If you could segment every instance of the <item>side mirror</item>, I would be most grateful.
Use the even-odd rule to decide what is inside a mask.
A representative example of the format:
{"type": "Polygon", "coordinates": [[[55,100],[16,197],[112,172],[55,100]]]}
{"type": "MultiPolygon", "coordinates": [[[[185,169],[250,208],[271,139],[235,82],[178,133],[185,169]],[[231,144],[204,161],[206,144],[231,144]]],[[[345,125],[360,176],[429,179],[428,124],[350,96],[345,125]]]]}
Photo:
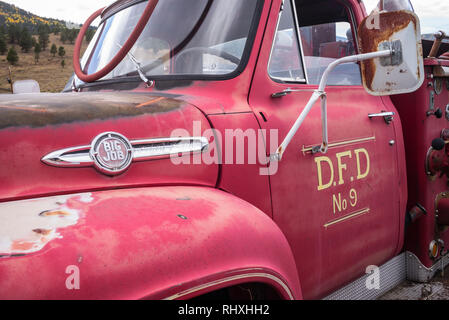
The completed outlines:
{"type": "Polygon", "coordinates": [[[368,93],[379,96],[408,93],[415,91],[421,86],[424,80],[424,68],[423,53],[419,18],[413,13],[409,11],[399,11],[387,12],[383,11],[373,13],[362,21],[358,31],[359,44],[362,53],[368,53],[385,50],[393,50],[394,54],[388,57],[378,58],[362,61],[361,64],[363,84],[368,93]]]}
{"type": "Polygon", "coordinates": [[[15,81],[13,85],[13,94],[34,93],[40,93],[40,87],[37,81],[33,80],[18,80],[20,81],[15,81]]]}

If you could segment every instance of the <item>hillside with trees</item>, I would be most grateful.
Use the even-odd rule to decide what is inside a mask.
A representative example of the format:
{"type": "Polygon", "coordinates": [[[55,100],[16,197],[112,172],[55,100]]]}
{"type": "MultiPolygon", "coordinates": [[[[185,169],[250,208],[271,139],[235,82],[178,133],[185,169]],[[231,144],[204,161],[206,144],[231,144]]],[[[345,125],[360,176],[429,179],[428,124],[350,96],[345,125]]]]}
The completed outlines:
{"type": "MultiPolygon", "coordinates": [[[[62,90],[73,72],[71,60],[73,55],[74,44],[79,32],[79,28],[73,28],[74,25],[61,20],[43,18],[9,4],[0,1],[0,93],[8,93],[11,89],[11,81],[33,79],[39,82],[42,92],[58,92],[62,90]]],[[[86,34],[83,50],[87,47],[95,32],[95,28],[90,28],[86,34]]]]}
{"type": "Polygon", "coordinates": [[[66,22],[62,20],[52,19],[40,17],[29,12],[21,9],[13,5],[0,1],[0,26],[14,25],[22,29],[25,27],[33,34],[36,34],[40,25],[45,25],[49,27],[50,32],[56,32],[66,26],[66,22]]]}

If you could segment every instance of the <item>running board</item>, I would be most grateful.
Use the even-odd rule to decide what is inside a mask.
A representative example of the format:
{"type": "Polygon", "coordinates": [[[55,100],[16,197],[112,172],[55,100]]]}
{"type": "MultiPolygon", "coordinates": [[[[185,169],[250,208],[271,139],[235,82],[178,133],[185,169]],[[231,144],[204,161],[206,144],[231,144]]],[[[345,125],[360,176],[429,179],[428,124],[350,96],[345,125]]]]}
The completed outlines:
{"type": "Polygon", "coordinates": [[[386,263],[379,268],[380,282],[380,289],[367,289],[366,282],[370,274],[365,275],[355,281],[324,298],[324,300],[373,300],[377,299],[399,285],[406,280],[406,257],[404,252],[386,263]]]}
{"type": "Polygon", "coordinates": [[[379,298],[387,293],[399,285],[406,280],[423,283],[429,282],[435,275],[439,271],[449,265],[449,259],[445,255],[441,258],[430,268],[425,267],[420,261],[416,255],[410,252],[404,252],[386,263],[379,268],[380,280],[380,289],[368,289],[366,283],[370,274],[365,275],[328,296],[323,300],[374,300],[379,298]]]}
{"type": "Polygon", "coordinates": [[[406,252],[407,275],[407,279],[414,282],[426,283],[433,279],[435,275],[438,271],[443,270],[449,264],[449,260],[446,255],[441,257],[431,268],[428,268],[422,264],[416,255],[410,252],[406,252]]]}

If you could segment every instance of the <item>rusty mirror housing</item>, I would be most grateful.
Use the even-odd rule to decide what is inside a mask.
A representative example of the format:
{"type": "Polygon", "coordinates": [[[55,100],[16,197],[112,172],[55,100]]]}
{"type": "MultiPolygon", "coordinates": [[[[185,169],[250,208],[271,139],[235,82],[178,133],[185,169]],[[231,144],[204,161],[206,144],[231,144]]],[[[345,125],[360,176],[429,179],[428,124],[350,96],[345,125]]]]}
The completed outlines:
{"type": "Polygon", "coordinates": [[[376,96],[381,96],[407,93],[416,91],[422,84],[424,80],[424,68],[423,53],[419,18],[413,12],[403,10],[389,12],[385,11],[377,12],[375,11],[363,20],[359,27],[358,36],[361,53],[368,53],[390,49],[394,52],[391,56],[371,59],[362,61],[361,65],[363,84],[367,92],[376,96]]]}

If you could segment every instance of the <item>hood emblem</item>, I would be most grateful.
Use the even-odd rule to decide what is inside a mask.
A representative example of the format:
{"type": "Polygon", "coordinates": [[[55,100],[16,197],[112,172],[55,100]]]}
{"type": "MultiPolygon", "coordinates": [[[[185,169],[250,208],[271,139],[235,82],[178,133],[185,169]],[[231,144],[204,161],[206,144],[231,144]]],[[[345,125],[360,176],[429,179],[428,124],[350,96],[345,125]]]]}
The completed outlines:
{"type": "Polygon", "coordinates": [[[138,140],[129,141],[126,137],[118,133],[112,132],[107,132],[99,135],[92,141],[91,145],[75,147],[55,151],[43,157],[41,161],[46,164],[52,166],[66,168],[94,167],[101,173],[111,176],[119,175],[125,172],[133,162],[154,160],[168,158],[172,156],[187,155],[204,152],[208,149],[209,143],[207,139],[203,137],[176,137],[152,139],[138,140]]]}
{"type": "Polygon", "coordinates": [[[90,151],[90,155],[94,162],[94,165],[99,171],[109,175],[117,175],[122,173],[128,169],[133,160],[133,147],[127,138],[117,133],[110,132],[108,133],[103,133],[96,137],[92,143],[90,151]]]}

